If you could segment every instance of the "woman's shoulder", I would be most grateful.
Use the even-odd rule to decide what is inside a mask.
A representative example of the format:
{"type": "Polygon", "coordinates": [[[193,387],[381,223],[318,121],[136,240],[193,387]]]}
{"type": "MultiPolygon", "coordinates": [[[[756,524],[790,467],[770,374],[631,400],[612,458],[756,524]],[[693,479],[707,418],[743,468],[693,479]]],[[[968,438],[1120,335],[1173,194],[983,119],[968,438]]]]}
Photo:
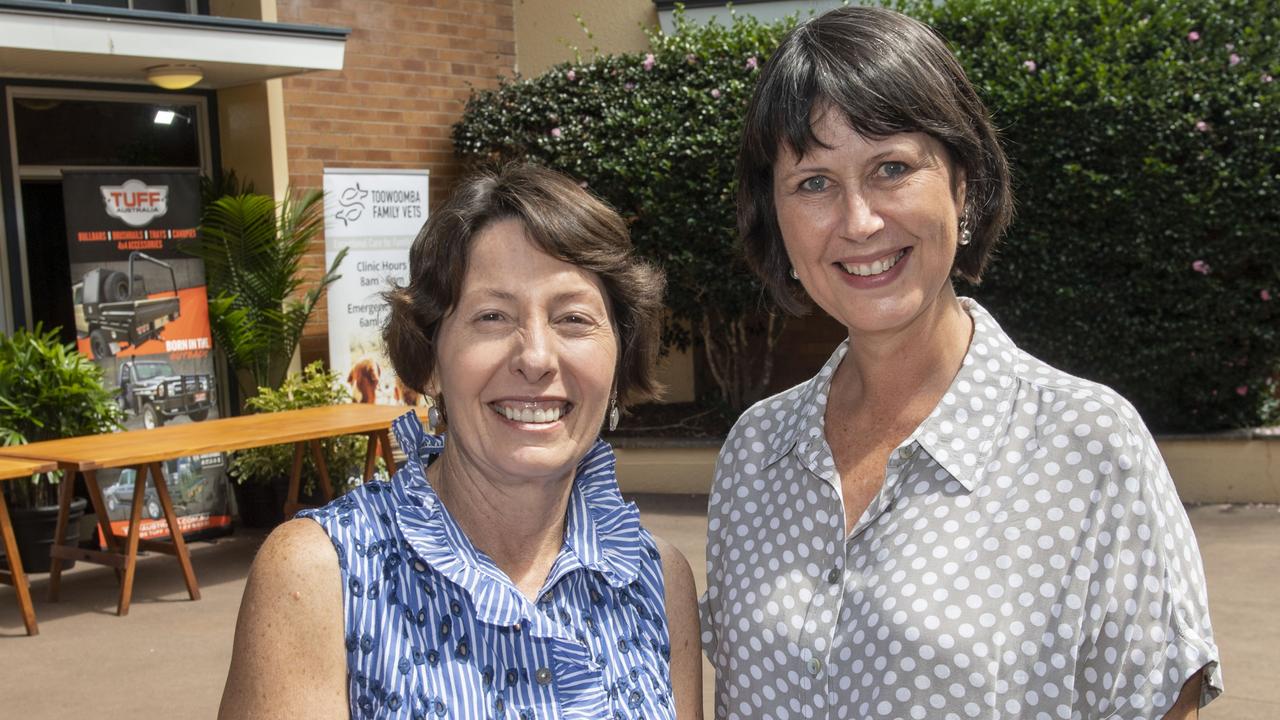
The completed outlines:
{"type": "Polygon", "coordinates": [[[1022,395],[1026,400],[1034,400],[1042,412],[1047,412],[1050,419],[1092,418],[1101,422],[1093,426],[1077,424],[1072,430],[1075,435],[1096,434],[1110,435],[1120,429],[1139,437],[1149,435],[1144,422],[1135,406],[1119,392],[1106,384],[1078,376],[1058,368],[1022,350],[1017,351],[1010,366],[1010,371],[1017,383],[1024,388],[1022,395]]]}
{"type": "Polygon", "coordinates": [[[360,484],[321,507],[304,510],[298,513],[297,517],[309,518],[331,532],[335,526],[344,528],[348,532],[365,528],[374,528],[382,524],[389,524],[396,504],[394,479],[390,481],[371,481],[360,484]]]}
{"type": "Polygon", "coordinates": [[[259,550],[254,561],[254,572],[261,570],[276,574],[279,569],[287,568],[290,574],[311,577],[337,573],[338,559],[329,536],[319,524],[304,518],[295,518],[280,525],[270,533],[259,550]]]}

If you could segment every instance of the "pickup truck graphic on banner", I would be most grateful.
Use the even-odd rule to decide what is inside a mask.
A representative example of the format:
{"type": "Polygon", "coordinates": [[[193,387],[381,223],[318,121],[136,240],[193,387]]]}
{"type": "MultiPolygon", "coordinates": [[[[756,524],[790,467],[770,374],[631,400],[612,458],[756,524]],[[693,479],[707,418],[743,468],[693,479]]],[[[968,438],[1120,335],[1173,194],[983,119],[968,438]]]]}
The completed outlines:
{"type": "MultiPolygon", "coordinates": [[[[204,262],[182,252],[177,244],[195,236],[200,214],[200,178],[196,172],[114,172],[64,171],[63,186],[78,350],[103,367],[106,380],[116,386],[127,429],[149,429],[168,424],[202,422],[217,415],[218,388],[214,375],[204,262]]],[[[184,534],[230,527],[226,459],[219,454],[164,463],[163,470],[184,534]]],[[[133,494],[133,470],[102,471],[98,478],[108,502],[106,507],[114,532],[126,532],[133,494]]],[[[149,486],[144,493],[142,537],[167,535],[167,526],[154,515],[154,490],[149,486]]]]}

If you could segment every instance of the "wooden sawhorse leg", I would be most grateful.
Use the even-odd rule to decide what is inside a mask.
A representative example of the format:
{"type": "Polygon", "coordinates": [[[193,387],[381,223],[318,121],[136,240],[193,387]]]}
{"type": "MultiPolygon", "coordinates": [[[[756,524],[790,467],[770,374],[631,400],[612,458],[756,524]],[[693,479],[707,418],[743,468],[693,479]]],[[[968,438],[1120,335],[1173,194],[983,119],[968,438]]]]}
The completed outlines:
{"type": "Polygon", "coordinates": [[[390,439],[388,431],[384,429],[371,431],[367,435],[367,447],[363,478],[364,483],[372,480],[376,471],[376,460],[379,455],[383,457],[389,476],[394,475],[396,467],[390,443],[390,439]]]}
{"type": "MultiPolygon", "coordinates": [[[[100,488],[96,480],[96,470],[87,470],[81,473],[84,478],[101,534],[109,552],[119,554],[119,543],[111,527],[108,508],[102,496],[100,488]]],[[[118,583],[123,581],[123,574],[121,565],[113,567],[118,583]]]]}
{"type": "Polygon", "coordinates": [[[200,593],[183,536],[164,479],[161,463],[156,462],[138,467],[130,516],[129,531],[126,541],[124,564],[124,576],[121,588],[117,614],[123,616],[128,614],[138,550],[142,549],[176,556],[191,600],[200,600],[200,593]],[[140,539],[141,510],[144,503],[146,478],[149,473],[164,513],[171,537],[170,542],[140,539]]]}
{"type": "Polygon", "coordinates": [[[19,606],[28,636],[38,635],[38,628],[27,579],[23,569],[5,500],[0,493],[0,536],[9,566],[7,573],[0,571],[0,582],[11,584],[15,587],[19,606]]]}
{"type": "MultiPolygon", "coordinates": [[[[70,472],[61,482],[59,516],[54,545],[50,551],[52,557],[49,596],[50,601],[57,601],[60,590],[60,578],[63,560],[78,560],[113,567],[119,582],[123,583],[125,579],[126,556],[120,552],[117,536],[113,535],[106,505],[96,478],[96,470],[86,470],[81,473],[85,480],[98,522],[108,548],[107,552],[87,550],[65,544],[67,519],[72,493],[74,474],[70,472]]],[[[134,468],[136,478],[142,478],[143,467],[134,468]]]]}
{"type": "Polygon", "coordinates": [[[66,471],[59,485],[59,512],[56,522],[54,542],[51,551],[51,560],[48,598],[52,603],[58,600],[62,567],[62,556],[59,551],[64,549],[71,502],[73,497],[74,483],[74,472],[66,471]]]}
{"type": "Polygon", "coordinates": [[[331,501],[335,496],[320,438],[295,442],[287,496],[284,504],[283,511],[286,520],[291,519],[296,512],[309,506],[299,502],[301,487],[301,476],[304,454],[308,445],[317,468],[321,493],[325,502],[331,501]]]}

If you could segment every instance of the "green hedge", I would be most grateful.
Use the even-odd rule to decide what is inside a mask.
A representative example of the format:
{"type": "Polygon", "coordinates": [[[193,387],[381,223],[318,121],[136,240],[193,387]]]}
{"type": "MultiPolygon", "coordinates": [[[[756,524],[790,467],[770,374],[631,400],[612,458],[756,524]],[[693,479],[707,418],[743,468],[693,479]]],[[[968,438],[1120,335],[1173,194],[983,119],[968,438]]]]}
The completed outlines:
{"type": "Polygon", "coordinates": [[[743,115],[765,51],[775,48],[787,26],[739,18],[731,25],[687,25],[677,12],[681,31],[669,36],[651,34],[652,52],[601,57],[589,62],[561,65],[534,79],[504,82],[498,90],[474,94],[454,132],[455,149],[468,161],[526,158],[569,173],[627,217],[638,252],[662,265],[668,277],[667,302],[673,317],[663,330],[667,342],[684,348],[695,335],[711,348],[707,357],[727,402],[740,407],[761,396],[768,381],[768,365],[759,361],[781,329],[781,321],[771,325],[760,287],[738,252],[733,194],[733,177],[743,115]]]}
{"type": "Polygon", "coordinates": [[[1280,12],[1272,0],[1005,1],[951,0],[942,4],[914,3],[907,9],[937,27],[950,41],[1002,129],[1015,170],[1018,213],[997,261],[977,294],[1025,349],[1071,372],[1107,383],[1132,400],[1154,428],[1163,431],[1196,431],[1276,422],[1274,375],[1280,347],[1280,82],[1280,12]]]}
{"type": "MultiPolygon", "coordinates": [[[[1025,349],[1064,369],[1109,384],[1134,401],[1151,425],[1159,431],[1194,431],[1263,424],[1279,420],[1274,377],[1280,352],[1280,84],[1280,13],[1266,0],[1155,1],[979,0],[908,0],[894,5],[934,25],[949,39],[1002,129],[1015,171],[1019,213],[982,287],[961,291],[981,298],[1025,349]]],[[[758,65],[765,60],[786,27],[737,18],[727,25],[682,25],[674,36],[652,36],[653,53],[625,54],[556,67],[544,75],[473,95],[454,135],[457,152],[468,159],[527,157],[575,175],[629,216],[639,250],[663,264],[671,280],[671,309],[694,328],[710,308],[747,317],[760,308],[762,294],[737,255],[734,236],[732,170],[744,106],[758,65]]]]}

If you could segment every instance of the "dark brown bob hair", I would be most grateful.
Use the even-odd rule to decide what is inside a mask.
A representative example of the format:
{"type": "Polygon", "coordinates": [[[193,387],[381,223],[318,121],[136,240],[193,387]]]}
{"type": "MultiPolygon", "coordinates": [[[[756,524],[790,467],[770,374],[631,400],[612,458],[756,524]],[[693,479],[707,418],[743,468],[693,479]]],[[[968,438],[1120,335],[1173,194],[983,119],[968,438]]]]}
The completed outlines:
{"type": "Polygon", "coordinates": [[[512,218],[522,223],[528,238],[546,254],[599,275],[619,341],[619,361],[615,379],[619,402],[624,405],[657,397],[661,390],[655,371],[665,281],[662,272],[634,255],[627,227],[617,213],[563,174],[531,164],[511,164],[496,170],[482,170],[461,180],[445,205],[432,213],[410,249],[409,285],[395,287],[383,294],[391,309],[382,333],[389,357],[401,382],[420,393],[431,394],[437,359],[437,338],[440,326],[459,301],[473,240],[491,224],[512,218]]]}
{"type": "Polygon", "coordinates": [[[747,111],[737,170],[737,217],[747,261],[785,311],[801,315],[807,308],[801,288],[789,279],[789,262],[777,220],[773,197],[773,170],[783,144],[800,156],[819,143],[812,129],[815,110],[840,111],[853,130],[868,138],[884,138],[898,133],[923,132],[939,140],[966,175],[966,215],[973,240],[958,251],[952,273],[976,284],[1013,214],[1013,201],[1008,163],[987,111],[942,38],[932,28],[903,14],[883,8],[850,6],[834,9],[801,24],[787,35],[763,69],[747,111]]]}

